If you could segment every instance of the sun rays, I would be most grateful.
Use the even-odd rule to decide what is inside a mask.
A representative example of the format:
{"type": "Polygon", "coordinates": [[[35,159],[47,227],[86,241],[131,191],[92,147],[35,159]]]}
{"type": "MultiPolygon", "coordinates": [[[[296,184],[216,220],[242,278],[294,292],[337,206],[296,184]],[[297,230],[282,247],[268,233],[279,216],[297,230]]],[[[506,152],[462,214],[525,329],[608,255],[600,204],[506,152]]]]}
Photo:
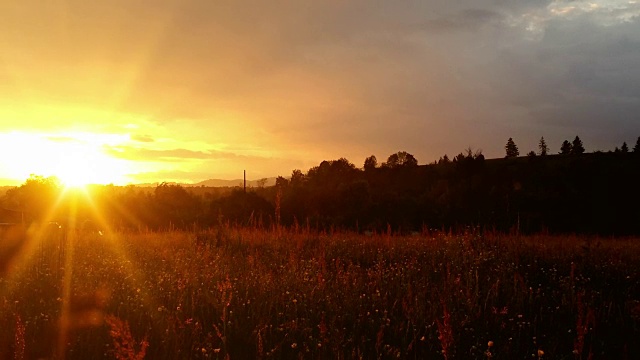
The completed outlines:
{"type": "MultiPolygon", "coordinates": [[[[0,270],[0,296],[8,298],[20,298],[24,283],[28,283],[35,279],[24,279],[35,267],[39,276],[51,277],[49,281],[60,280],[61,286],[56,294],[60,305],[59,317],[50,346],[50,353],[58,358],[64,359],[71,330],[102,324],[109,293],[115,290],[107,288],[98,283],[94,284],[88,293],[81,293],[87,289],[78,288],[77,282],[88,276],[76,270],[77,266],[76,252],[78,247],[92,246],[102,250],[102,257],[108,257],[119,263],[123,270],[122,281],[139,290],[144,305],[150,309],[156,308],[155,301],[144,289],[145,277],[122,245],[122,235],[112,230],[104,213],[104,204],[97,202],[98,197],[89,186],[59,186],[59,194],[46,210],[39,221],[29,226],[17,225],[15,231],[2,233],[3,240],[14,240],[14,248],[0,248],[0,256],[4,261],[5,255],[10,260],[10,264],[4,264],[0,270]],[[97,223],[97,228],[104,230],[104,234],[83,226],[89,221],[97,223]]],[[[100,263],[96,258],[96,267],[100,263]]],[[[5,311],[0,306],[0,312],[5,311]]]]}
{"type": "Polygon", "coordinates": [[[89,184],[127,183],[127,174],[132,173],[131,164],[125,160],[112,157],[105,152],[105,147],[123,143],[128,140],[128,136],[124,135],[98,134],[85,132],[39,133],[12,132],[8,134],[0,134],[0,151],[13,154],[1,166],[14,178],[25,178],[34,173],[46,176],[56,176],[64,185],[76,187],[89,184]]]}

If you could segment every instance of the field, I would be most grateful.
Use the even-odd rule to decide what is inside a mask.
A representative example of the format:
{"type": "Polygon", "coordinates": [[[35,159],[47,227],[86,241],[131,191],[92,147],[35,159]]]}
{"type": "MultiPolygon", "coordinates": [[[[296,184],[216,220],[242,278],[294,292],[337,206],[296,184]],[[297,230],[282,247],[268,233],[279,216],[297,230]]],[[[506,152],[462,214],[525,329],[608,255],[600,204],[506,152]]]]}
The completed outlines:
{"type": "Polygon", "coordinates": [[[431,359],[635,359],[640,358],[640,244],[637,239],[604,239],[569,236],[527,236],[468,233],[461,234],[425,233],[407,236],[346,233],[320,234],[301,229],[281,230],[239,229],[224,227],[198,232],[128,233],[111,234],[42,232],[29,234],[23,253],[0,275],[0,359],[68,358],[169,359],[315,359],[390,358],[431,359]]]}

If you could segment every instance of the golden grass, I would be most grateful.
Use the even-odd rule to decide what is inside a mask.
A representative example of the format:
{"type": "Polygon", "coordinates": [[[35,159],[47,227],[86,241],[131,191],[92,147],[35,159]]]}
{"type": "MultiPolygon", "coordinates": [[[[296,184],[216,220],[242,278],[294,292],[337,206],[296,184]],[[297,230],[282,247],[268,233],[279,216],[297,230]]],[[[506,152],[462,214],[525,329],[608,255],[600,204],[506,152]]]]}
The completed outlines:
{"type": "Polygon", "coordinates": [[[473,358],[635,358],[639,351],[640,315],[640,243],[635,239],[603,239],[572,236],[531,236],[424,233],[412,236],[313,233],[304,229],[290,230],[238,229],[223,227],[195,233],[183,232],[107,234],[77,234],[71,245],[53,235],[45,238],[0,277],[0,335],[0,358],[115,358],[119,359],[276,358],[436,358],[450,359],[473,358]]]}

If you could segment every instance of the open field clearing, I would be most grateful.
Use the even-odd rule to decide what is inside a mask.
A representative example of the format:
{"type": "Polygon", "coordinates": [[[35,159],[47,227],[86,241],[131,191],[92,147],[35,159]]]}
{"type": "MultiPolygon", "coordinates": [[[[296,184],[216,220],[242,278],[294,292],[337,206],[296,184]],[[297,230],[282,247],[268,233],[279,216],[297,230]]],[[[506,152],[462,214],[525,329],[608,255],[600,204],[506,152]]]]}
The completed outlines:
{"type": "Polygon", "coordinates": [[[572,237],[424,233],[416,236],[362,235],[352,233],[318,234],[301,231],[218,228],[204,232],[96,234],[31,234],[22,255],[13,264],[3,266],[0,288],[0,358],[66,358],[173,359],[326,358],[532,359],[640,358],[640,242],[636,239],[607,239],[572,237]]]}

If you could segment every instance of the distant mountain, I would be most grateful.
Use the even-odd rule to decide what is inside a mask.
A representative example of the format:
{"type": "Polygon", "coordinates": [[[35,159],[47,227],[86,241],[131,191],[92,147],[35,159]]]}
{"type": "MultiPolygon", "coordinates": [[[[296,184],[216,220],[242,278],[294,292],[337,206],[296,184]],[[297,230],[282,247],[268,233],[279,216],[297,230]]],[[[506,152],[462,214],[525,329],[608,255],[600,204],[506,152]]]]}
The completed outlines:
{"type": "MultiPolygon", "coordinates": [[[[241,179],[228,180],[222,179],[209,179],[196,183],[188,183],[164,182],[169,185],[179,185],[183,187],[243,187],[243,180],[241,179]]],[[[276,177],[272,177],[263,179],[267,179],[264,184],[260,184],[261,179],[255,180],[247,180],[247,187],[258,187],[262,185],[266,187],[270,186],[274,186],[276,181],[276,177]]],[[[139,183],[137,184],[131,184],[137,187],[156,187],[161,183],[139,183]]]]}
{"type": "MultiPolygon", "coordinates": [[[[193,184],[183,184],[183,186],[188,187],[197,187],[201,186],[210,187],[228,187],[243,186],[243,179],[226,180],[220,179],[209,179],[193,184]]],[[[261,180],[247,180],[247,187],[271,186],[275,185],[276,177],[262,179],[265,180],[264,184],[260,184],[261,180]]]]}

